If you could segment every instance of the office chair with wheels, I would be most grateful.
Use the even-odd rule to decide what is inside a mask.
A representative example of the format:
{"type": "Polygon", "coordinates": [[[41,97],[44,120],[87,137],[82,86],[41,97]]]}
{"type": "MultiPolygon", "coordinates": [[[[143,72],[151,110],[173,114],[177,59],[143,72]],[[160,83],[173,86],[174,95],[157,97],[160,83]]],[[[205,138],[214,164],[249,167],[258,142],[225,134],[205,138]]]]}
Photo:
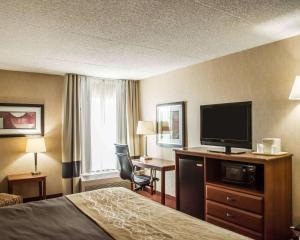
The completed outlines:
{"type": "Polygon", "coordinates": [[[133,191],[143,190],[146,186],[149,186],[151,190],[151,195],[153,192],[153,183],[158,180],[160,179],[157,178],[152,176],[152,170],[151,172],[151,176],[145,175],[138,175],[135,173],[136,169],[136,166],[134,166],[131,160],[129,153],[128,145],[120,144],[115,144],[116,151],[116,155],[118,159],[120,166],[120,176],[122,179],[131,181],[131,187],[133,191]],[[135,187],[132,186],[135,185],[135,187]]]}

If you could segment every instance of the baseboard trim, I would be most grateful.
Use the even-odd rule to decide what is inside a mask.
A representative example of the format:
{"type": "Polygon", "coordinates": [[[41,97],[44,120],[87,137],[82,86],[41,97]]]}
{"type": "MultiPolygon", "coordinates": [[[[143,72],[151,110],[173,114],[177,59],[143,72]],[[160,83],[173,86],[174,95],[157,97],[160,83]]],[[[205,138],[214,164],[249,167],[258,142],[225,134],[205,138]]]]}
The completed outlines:
{"type": "MultiPolygon", "coordinates": [[[[37,201],[41,200],[39,196],[35,197],[23,198],[23,202],[25,203],[28,202],[37,201]]],[[[46,199],[50,199],[60,197],[64,195],[61,193],[56,193],[58,194],[54,194],[48,195],[47,194],[46,199]]]]}

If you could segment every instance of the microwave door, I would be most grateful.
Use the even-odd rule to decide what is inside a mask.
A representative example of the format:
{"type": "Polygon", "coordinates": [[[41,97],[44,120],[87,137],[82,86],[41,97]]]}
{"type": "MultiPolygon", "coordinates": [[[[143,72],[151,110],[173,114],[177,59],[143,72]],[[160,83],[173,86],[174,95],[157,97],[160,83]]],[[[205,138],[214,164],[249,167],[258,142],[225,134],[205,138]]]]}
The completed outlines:
{"type": "Polygon", "coordinates": [[[226,167],[225,177],[224,181],[225,180],[229,182],[238,183],[242,183],[246,180],[244,178],[245,176],[245,169],[240,167],[230,166],[231,167],[226,167]]]}

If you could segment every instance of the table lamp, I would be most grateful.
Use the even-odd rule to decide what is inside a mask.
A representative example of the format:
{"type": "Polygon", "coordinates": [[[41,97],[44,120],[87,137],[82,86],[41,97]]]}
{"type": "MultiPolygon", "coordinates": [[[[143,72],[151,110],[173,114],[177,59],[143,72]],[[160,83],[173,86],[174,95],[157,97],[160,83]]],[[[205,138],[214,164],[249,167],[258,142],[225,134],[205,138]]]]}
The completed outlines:
{"type": "Polygon", "coordinates": [[[46,152],[46,148],[44,138],[29,138],[27,139],[26,152],[29,153],[34,153],[35,167],[35,169],[33,173],[32,171],[32,175],[38,175],[42,173],[38,171],[37,170],[37,154],[40,153],[46,152]]]}
{"type": "Polygon", "coordinates": [[[289,98],[291,100],[300,100],[300,76],[296,76],[291,92],[289,98]]]}
{"type": "Polygon", "coordinates": [[[151,121],[138,121],[137,134],[140,135],[144,135],[145,137],[145,147],[144,156],[143,156],[139,159],[143,160],[141,161],[153,159],[147,155],[147,135],[150,135],[155,134],[153,122],[151,121]]]}

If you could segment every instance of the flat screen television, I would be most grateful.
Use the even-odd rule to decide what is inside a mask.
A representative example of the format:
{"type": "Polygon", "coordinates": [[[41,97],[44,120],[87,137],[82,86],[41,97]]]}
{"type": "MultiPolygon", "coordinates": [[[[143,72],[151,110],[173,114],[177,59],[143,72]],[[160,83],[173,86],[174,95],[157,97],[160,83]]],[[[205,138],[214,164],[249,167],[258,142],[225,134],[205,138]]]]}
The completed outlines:
{"type": "Polygon", "coordinates": [[[200,130],[201,144],[204,145],[225,146],[225,153],[231,153],[231,147],[248,149],[252,149],[252,102],[238,102],[236,103],[231,103],[208,105],[204,105],[200,106],[200,116],[201,126],[200,130]]]}

